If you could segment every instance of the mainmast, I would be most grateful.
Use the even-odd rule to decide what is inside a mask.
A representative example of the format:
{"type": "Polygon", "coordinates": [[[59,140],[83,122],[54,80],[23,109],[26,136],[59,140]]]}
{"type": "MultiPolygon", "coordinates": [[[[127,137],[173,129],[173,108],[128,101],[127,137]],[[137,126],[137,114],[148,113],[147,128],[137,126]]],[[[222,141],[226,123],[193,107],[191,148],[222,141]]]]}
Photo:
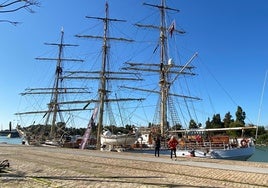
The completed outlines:
{"type": "Polygon", "coordinates": [[[108,12],[109,6],[108,8],[108,4],[106,1],[105,8],[105,17],[96,17],[86,16],[86,18],[96,19],[99,20],[103,21],[103,27],[104,31],[103,36],[80,35],[76,35],[77,37],[92,38],[100,39],[103,41],[102,50],[102,55],[101,70],[96,72],[97,71],[89,72],[83,72],[87,74],[87,73],[94,74],[99,73],[99,77],[91,77],[91,79],[100,79],[98,92],[99,94],[99,99],[98,101],[99,105],[98,124],[97,131],[97,143],[96,148],[99,149],[101,144],[100,141],[100,136],[102,132],[104,115],[104,104],[110,102],[116,101],[116,102],[120,101],[133,100],[144,100],[142,99],[127,98],[125,99],[108,99],[108,95],[107,84],[109,80],[142,80],[138,78],[128,77],[114,77],[111,75],[125,75],[129,76],[134,74],[130,72],[113,72],[109,71],[107,66],[109,59],[109,51],[110,47],[109,42],[112,40],[129,42],[133,42],[134,41],[129,39],[119,38],[109,37],[109,23],[112,22],[125,22],[125,20],[122,20],[109,18],[108,12]]]}
{"type": "MultiPolygon", "coordinates": [[[[100,149],[100,137],[102,129],[103,122],[104,106],[104,101],[106,94],[106,80],[105,75],[108,57],[108,42],[107,38],[108,32],[108,22],[111,21],[112,21],[112,19],[109,20],[108,15],[108,4],[106,1],[105,8],[105,18],[102,19],[104,23],[103,45],[102,64],[102,65],[100,73],[100,81],[99,96],[100,102],[99,109],[100,111],[98,120],[97,137],[97,144],[96,148],[99,149],[100,149]]],[[[114,21],[118,21],[116,20],[114,20],[114,21]]]]}
{"type": "Polygon", "coordinates": [[[161,1],[160,14],[160,21],[161,19],[160,28],[160,74],[160,83],[159,81],[161,95],[160,108],[160,114],[161,112],[160,121],[160,127],[161,135],[164,136],[164,133],[167,126],[167,98],[169,91],[168,92],[169,88],[168,83],[166,79],[167,70],[164,69],[166,69],[167,59],[167,53],[166,36],[165,21],[166,20],[165,15],[165,1],[163,0],[161,1]]]}

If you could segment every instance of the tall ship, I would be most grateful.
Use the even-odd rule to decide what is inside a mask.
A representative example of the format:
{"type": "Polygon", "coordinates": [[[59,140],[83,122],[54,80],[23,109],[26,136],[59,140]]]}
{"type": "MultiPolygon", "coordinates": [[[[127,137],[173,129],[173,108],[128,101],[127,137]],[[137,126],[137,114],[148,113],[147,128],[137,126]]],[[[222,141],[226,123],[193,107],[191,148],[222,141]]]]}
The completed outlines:
{"type": "Polygon", "coordinates": [[[147,20],[151,21],[155,20],[150,16],[135,24],[136,27],[145,31],[145,35],[140,39],[140,43],[149,45],[143,48],[141,54],[145,53],[142,58],[149,62],[141,62],[129,61],[125,63],[124,70],[142,73],[142,77],[144,80],[144,85],[138,87],[132,86],[124,86],[122,87],[136,93],[147,93],[147,97],[143,104],[143,108],[148,107],[144,112],[144,116],[149,112],[152,119],[148,126],[151,127],[149,136],[153,136],[152,140],[158,136],[162,137],[164,147],[169,147],[165,144],[171,136],[175,135],[179,141],[178,150],[178,156],[196,156],[223,159],[231,159],[246,160],[253,155],[255,148],[253,138],[248,138],[251,129],[256,129],[256,127],[249,126],[241,127],[220,127],[204,129],[198,119],[200,116],[200,102],[202,99],[195,95],[196,87],[200,79],[194,80],[196,73],[194,62],[198,55],[196,51],[187,57],[183,53],[184,49],[179,46],[181,37],[186,33],[177,23],[177,14],[180,10],[169,7],[166,0],[160,0],[159,4],[142,3],[147,7],[153,10],[151,15],[158,15],[157,24],[152,24],[142,23],[147,20]],[[157,31],[155,36],[150,31],[157,31]],[[152,43],[154,47],[149,47],[152,43]]]}
{"type": "MultiPolygon", "coordinates": [[[[59,44],[53,43],[45,43],[51,45],[55,45],[59,47],[58,58],[36,58],[39,60],[55,61],[57,63],[54,78],[55,76],[54,85],[50,88],[42,88],[28,89],[20,95],[32,95],[36,94],[43,95],[49,95],[51,98],[47,105],[48,109],[37,111],[20,112],[15,114],[19,116],[24,116],[38,113],[42,115],[41,119],[46,119],[40,126],[31,126],[27,128],[20,127],[21,133],[27,136],[28,140],[33,140],[38,143],[43,142],[53,145],[61,145],[65,134],[64,130],[67,125],[66,120],[63,119],[63,112],[67,112],[68,114],[73,116],[74,121],[80,118],[72,115],[75,111],[82,112],[87,111],[86,114],[87,123],[79,124],[79,127],[87,128],[87,124],[89,125],[94,124],[96,143],[98,149],[107,145],[116,146],[114,145],[125,146],[129,146],[135,143],[137,136],[134,126],[128,119],[128,115],[124,111],[124,103],[143,100],[142,98],[126,97],[121,93],[122,89],[116,87],[119,84],[135,81],[141,81],[138,74],[130,72],[119,70],[121,60],[120,58],[115,61],[110,57],[110,52],[113,48],[112,41],[120,43],[131,43],[133,40],[120,37],[114,37],[110,36],[110,30],[109,25],[113,22],[125,22],[125,20],[114,19],[109,17],[109,7],[107,2],[105,5],[105,17],[100,17],[86,16],[87,19],[92,19],[103,24],[102,30],[104,35],[89,35],[82,33],[74,37],[81,38],[91,39],[95,42],[93,46],[99,46],[93,50],[99,49],[99,52],[94,52],[97,58],[91,57],[88,67],[78,70],[64,69],[63,62],[65,61],[84,62],[81,60],[63,58],[63,47],[76,46],[69,44],[63,44],[63,31],[61,34],[61,41],[59,44]],[[62,86],[63,83],[73,81],[76,85],[80,85],[81,80],[84,80],[85,88],[72,87],[62,86]],[[73,100],[76,98],[69,95],[70,101],[65,100],[64,96],[70,93],[80,97],[84,94],[89,94],[82,99],[73,100]],[[118,132],[114,133],[115,127],[128,127],[127,133],[122,132],[119,134],[118,132]],[[51,127],[49,133],[41,130],[47,125],[51,127]],[[80,108],[63,109],[64,106],[72,106],[74,105],[80,108]],[[92,111],[95,117],[93,122],[88,111],[92,111]],[[40,135],[36,133],[42,133],[40,135]]],[[[81,137],[80,142],[85,139],[81,137]]],[[[71,117],[67,117],[69,122],[71,117]]],[[[33,124],[37,123],[33,119],[33,124]]],[[[90,137],[88,133],[86,137],[90,137]]]]}

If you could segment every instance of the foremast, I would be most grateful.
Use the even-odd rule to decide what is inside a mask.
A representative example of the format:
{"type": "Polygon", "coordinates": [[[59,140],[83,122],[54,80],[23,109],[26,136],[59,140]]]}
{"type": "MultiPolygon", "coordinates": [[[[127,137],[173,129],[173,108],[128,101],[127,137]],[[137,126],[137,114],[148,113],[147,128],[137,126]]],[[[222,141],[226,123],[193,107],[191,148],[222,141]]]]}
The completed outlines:
{"type": "Polygon", "coordinates": [[[20,95],[33,95],[44,94],[51,95],[50,103],[49,101],[48,106],[48,111],[33,111],[16,113],[15,115],[24,115],[31,114],[44,113],[43,118],[46,118],[45,125],[51,125],[50,138],[56,138],[56,129],[57,123],[63,123],[65,126],[65,122],[63,117],[62,112],[71,111],[79,111],[85,109],[61,109],[60,106],[61,100],[60,95],[73,93],[77,94],[78,93],[83,94],[88,93],[87,88],[71,87],[73,88],[60,87],[63,80],[63,61],[76,62],[83,62],[83,60],[79,59],[63,58],[63,51],[64,47],[79,46],[77,45],[64,43],[64,32],[62,28],[60,39],[60,43],[44,43],[47,45],[58,46],[58,58],[50,58],[42,57],[36,58],[36,60],[51,61],[56,61],[56,66],[53,87],[49,88],[39,88],[27,89],[20,95]],[[59,117],[60,121],[57,122],[57,116],[59,117]]]}

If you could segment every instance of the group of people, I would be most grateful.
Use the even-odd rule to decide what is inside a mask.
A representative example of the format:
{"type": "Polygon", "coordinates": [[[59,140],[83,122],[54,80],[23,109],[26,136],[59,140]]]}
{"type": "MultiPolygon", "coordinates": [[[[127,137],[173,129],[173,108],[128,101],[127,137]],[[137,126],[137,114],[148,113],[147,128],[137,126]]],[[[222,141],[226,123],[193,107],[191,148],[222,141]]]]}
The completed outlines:
{"type": "MultiPolygon", "coordinates": [[[[173,154],[174,156],[176,161],[177,156],[176,155],[176,149],[179,142],[178,141],[175,136],[172,136],[168,142],[168,144],[167,142],[169,148],[171,152],[170,155],[171,159],[173,159],[173,154]]],[[[155,156],[158,156],[159,158],[159,154],[161,145],[161,137],[159,136],[157,136],[155,140],[155,156]]]]}

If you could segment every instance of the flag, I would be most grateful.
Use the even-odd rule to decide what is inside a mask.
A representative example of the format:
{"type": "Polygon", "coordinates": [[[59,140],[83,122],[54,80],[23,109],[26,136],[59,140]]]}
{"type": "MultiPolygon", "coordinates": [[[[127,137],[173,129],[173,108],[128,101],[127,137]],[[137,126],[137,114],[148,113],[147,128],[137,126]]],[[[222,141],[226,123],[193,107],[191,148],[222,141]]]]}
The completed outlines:
{"type": "Polygon", "coordinates": [[[88,124],[88,126],[85,133],[84,133],[82,141],[80,147],[80,149],[84,149],[85,146],[90,135],[92,127],[93,127],[95,122],[94,121],[97,115],[98,110],[97,106],[94,110],[93,114],[92,115],[88,124]]]}
{"type": "Polygon", "coordinates": [[[172,37],[173,33],[175,29],[175,21],[176,20],[172,21],[171,25],[169,26],[168,31],[171,37],[172,37]]]}

